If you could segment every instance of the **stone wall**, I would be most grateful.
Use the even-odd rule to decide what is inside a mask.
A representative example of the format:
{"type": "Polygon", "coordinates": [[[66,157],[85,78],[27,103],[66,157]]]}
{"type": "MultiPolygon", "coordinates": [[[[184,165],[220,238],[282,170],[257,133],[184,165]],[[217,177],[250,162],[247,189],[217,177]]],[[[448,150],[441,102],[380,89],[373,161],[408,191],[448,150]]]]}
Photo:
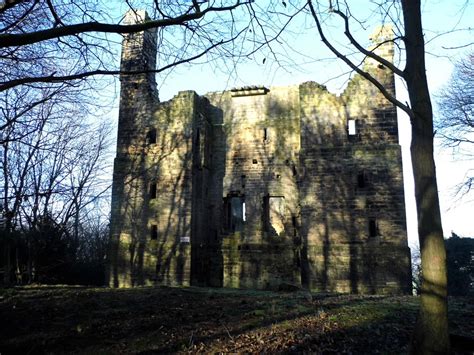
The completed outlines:
{"type": "Polygon", "coordinates": [[[220,199],[221,217],[218,221],[222,224],[216,227],[220,232],[222,267],[222,284],[226,287],[274,288],[283,282],[300,283],[300,273],[296,264],[294,239],[295,233],[294,221],[299,212],[298,202],[299,200],[295,174],[298,164],[298,154],[300,147],[300,125],[298,103],[298,86],[286,88],[273,88],[269,91],[262,87],[249,87],[222,93],[207,94],[212,105],[223,111],[223,129],[219,138],[224,146],[224,159],[215,164],[215,169],[220,170],[219,176],[223,177],[220,199]],[[235,212],[241,216],[231,216],[235,212]]]}
{"type": "MultiPolygon", "coordinates": [[[[133,76],[123,75],[117,153],[115,162],[111,226],[112,234],[110,284],[114,286],[157,284],[276,289],[288,284],[320,291],[380,293],[410,291],[410,261],[406,234],[401,157],[398,135],[396,109],[369,83],[356,75],[341,96],[332,95],[322,86],[312,82],[286,87],[247,87],[200,96],[191,91],[181,92],[168,102],[159,103],[153,75],[142,74],[133,76]]],[[[154,68],[155,62],[150,57],[155,50],[154,33],[147,32],[124,38],[122,68],[154,68]]],[[[393,75],[386,69],[367,61],[364,68],[384,84],[389,92],[394,93],[393,75]]],[[[390,57],[394,50],[384,45],[377,48],[379,54],[390,57]]]]}
{"type": "Polygon", "coordinates": [[[401,157],[401,149],[398,143],[396,109],[360,78],[355,77],[344,94],[337,98],[314,83],[303,83],[300,93],[302,128],[301,176],[299,184],[301,200],[302,283],[311,289],[347,292],[408,292],[410,285],[410,260],[407,242],[401,157]],[[349,121],[355,122],[355,131],[350,132],[349,121]]]}

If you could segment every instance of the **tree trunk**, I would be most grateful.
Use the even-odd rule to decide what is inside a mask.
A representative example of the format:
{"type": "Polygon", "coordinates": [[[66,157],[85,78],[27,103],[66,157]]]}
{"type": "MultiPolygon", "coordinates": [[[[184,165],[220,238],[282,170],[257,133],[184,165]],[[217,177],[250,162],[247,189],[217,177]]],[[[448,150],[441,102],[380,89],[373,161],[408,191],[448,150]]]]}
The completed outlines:
{"type": "Polygon", "coordinates": [[[12,226],[11,214],[8,210],[5,214],[6,216],[5,226],[3,240],[4,238],[4,273],[3,282],[5,286],[10,286],[12,281],[11,276],[12,269],[11,252],[12,237],[11,230],[12,230],[11,226],[12,226]]]}
{"type": "Polygon", "coordinates": [[[423,277],[420,298],[420,310],[410,352],[418,354],[449,353],[450,348],[448,327],[447,304],[447,285],[446,254],[442,228],[433,151],[433,116],[426,75],[424,42],[421,21],[420,0],[403,0],[402,4],[405,25],[406,67],[404,74],[407,85],[413,113],[411,118],[412,128],[411,150],[418,220],[418,227],[423,277]]]}
{"type": "Polygon", "coordinates": [[[5,238],[4,253],[4,261],[5,259],[4,266],[4,279],[3,281],[5,286],[9,286],[11,283],[11,257],[10,242],[8,238],[9,237],[5,238]]]}

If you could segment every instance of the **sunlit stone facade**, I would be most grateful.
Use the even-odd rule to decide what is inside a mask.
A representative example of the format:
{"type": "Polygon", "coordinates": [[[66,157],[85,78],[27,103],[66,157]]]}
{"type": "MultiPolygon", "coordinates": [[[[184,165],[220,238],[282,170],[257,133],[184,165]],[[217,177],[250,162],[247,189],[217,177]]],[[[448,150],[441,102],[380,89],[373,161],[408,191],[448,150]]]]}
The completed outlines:
{"type": "MultiPolygon", "coordinates": [[[[110,285],[117,287],[157,284],[276,289],[292,285],[318,291],[378,293],[404,293],[410,290],[410,261],[406,230],[401,153],[398,138],[396,109],[372,86],[356,74],[342,95],[336,96],[314,82],[285,87],[245,87],[201,96],[192,91],[180,92],[168,102],[159,102],[153,74],[122,76],[117,152],[115,160],[111,224],[110,285]]],[[[153,32],[125,36],[122,53],[122,68],[137,70],[155,68],[156,39],[153,32]]],[[[385,68],[366,62],[366,69],[393,93],[395,89],[393,74],[385,68]]],[[[389,44],[378,47],[377,52],[390,60],[394,49],[389,44]]]]}

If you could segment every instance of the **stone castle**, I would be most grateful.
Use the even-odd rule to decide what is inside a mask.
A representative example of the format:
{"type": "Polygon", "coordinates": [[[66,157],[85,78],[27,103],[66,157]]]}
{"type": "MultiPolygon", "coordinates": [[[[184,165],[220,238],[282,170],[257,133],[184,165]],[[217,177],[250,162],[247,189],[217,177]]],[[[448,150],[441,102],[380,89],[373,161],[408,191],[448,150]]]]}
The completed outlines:
{"type": "MultiPolygon", "coordinates": [[[[276,289],[292,285],[312,290],[362,293],[405,293],[411,290],[410,255],[407,240],[401,156],[398,135],[396,108],[362,77],[355,75],[341,95],[330,94],[324,86],[311,82],[285,87],[244,87],[200,96],[193,91],[180,92],[168,102],[159,102],[154,73],[122,75],[117,150],[114,168],[111,225],[110,287],[163,284],[266,289],[276,289]]],[[[156,32],[149,31],[124,36],[121,63],[122,70],[154,70],[156,62],[156,32]]],[[[394,94],[394,76],[388,69],[367,61],[364,68],[394,94]]],[[[374,49],[387,59],[393,59],[393,46],[387,42],[374,49]]],[[[384,40],[382,31],[375,41],[384,40]]]]}

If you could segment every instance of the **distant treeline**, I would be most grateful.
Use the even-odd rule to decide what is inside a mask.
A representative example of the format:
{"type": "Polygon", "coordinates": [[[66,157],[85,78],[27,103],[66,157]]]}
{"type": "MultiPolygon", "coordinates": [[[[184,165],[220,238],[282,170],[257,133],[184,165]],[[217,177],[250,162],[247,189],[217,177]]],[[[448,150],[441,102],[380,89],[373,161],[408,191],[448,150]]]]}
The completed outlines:
{"type": "Polygon", "coordinates": [[[32,284],[36,283],[45,284],[57,284],[104,285],[105,281],[106,254],[108,238],[108,225],[104,223],[89,223],[78,228],[65,228],[50,218],[44,217],[36,226],[36,228],[27,230],[15,230],[7,234],[3,233],[0,243],[0,270],[3,274],[0,283],[6,286],[32,284]]]}
{"type": "Polygon", "coordinates": [[[448,281],[448,295],[458,296],[467,295],[474,292],[474,238],[462,238],[452,232],[452,236],[445,241],[447,253],[448,281]]]}

